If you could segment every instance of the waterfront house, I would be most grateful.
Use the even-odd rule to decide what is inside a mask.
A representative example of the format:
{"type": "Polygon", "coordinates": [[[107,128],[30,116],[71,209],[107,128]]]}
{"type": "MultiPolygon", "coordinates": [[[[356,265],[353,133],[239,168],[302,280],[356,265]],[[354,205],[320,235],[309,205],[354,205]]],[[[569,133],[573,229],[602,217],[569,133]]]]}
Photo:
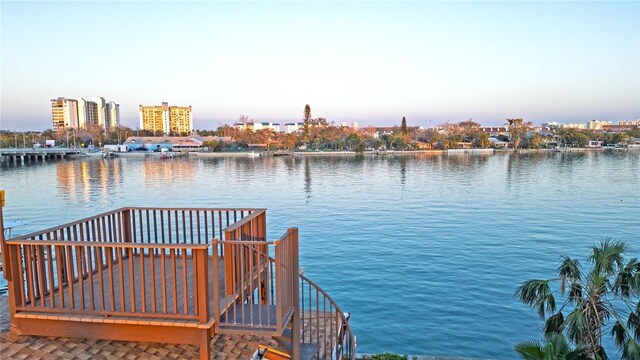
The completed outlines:
{"type": "Polygon", "coordinates": [[[287,134],[294,133],[303,129],[304,125],[304,123],[302,122],[299,122],[295,123],[285,123],[284,128],[284,132],[287,134]]]}
{"type": "Polygon", "coordinates": [[[164,149],[176,151],[186,150],[189,151],[197,151],[202,149],[205,141],[231,142],[230,138],[215,136],[210,136],[202,137],[195,135],[190,136],[174,136],[152,137],[130,137],[124,141],[124,151],[136,151],[140,149],[149,150],[164,149]]]}
{"type": "Polygon", "coordinates": [[[509,146],[509,142],[498,140],[500,139],[494,138],[490,138],[489,141],[491,142],[492,146],[498,149],[502,148],[503,149],[507,149],[509,146]]]}
{"type": "Polygon", "coordinates": [[[603,141],[589,141],[587,145],[585,146],[588,148],[599,148],[603,147],[604,143],[603,141]]]}
{"type": "Polygon", "coordinates": [[[503,126],[499,126],[495,127],[483,127],[481,128],[481,132],[489,134],[490,137],[494,137],[495,138],[501,135],[506,136],[510,135],[509,134],[508,128],[503,126]]]}

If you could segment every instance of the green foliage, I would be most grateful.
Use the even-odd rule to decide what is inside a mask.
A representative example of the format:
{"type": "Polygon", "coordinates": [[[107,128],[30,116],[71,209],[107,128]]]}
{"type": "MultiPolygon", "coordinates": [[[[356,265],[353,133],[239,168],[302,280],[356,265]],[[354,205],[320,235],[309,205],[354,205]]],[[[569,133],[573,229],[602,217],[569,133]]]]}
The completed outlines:
{"type": "Polygon", "coordinates": [[[309,104],[306,104],[304,109],[303,116],[303,129],[304,141],[307,142],[309,141],[309,127],[312,120],[311,114],[311,110],[309,104]]]}
{"type": "Polygon", "coordinates": [[[585,352],[583,348],[572,349],[566,338],[561,334],[556,333],[546,337],[544,345],[537,341],[524,341],[515,346],[515,349],[521,357],[526,360],[573,360],[582,359],[585,352]]]}
{"type": "MultiPolygon", "coordinates": [[[[623,243],[607,238],[592,248],[591,255],[586,259],[591,268],[586,269],[576,260],[564,256],[557,270],[559,277],[551,280],[529,280],[516,289],[515,295],[519,300],[537,310],[540,318],[545,319],[544,333],[548,340],[552,340],[551,336],[563,336],[584,350],[584,357],[592,359],[606,359],[607,355],[601,344],[601,339],[608,326],[616,344],[620,350],[622,359],[639,359],[638,344],[640,340],[640,263],[636,257],[625,260],[625,253],[628,247],[623,243]],[[557,313],[555,296],[549,284],[557,282],[560,295],[565,295],[557,313]],[[546,318],[547,313],[553,314],[546,318]]],[[[528,342],[520,344],[515,349],[526,359],[555,359],[558,357],[546,357],[541,355],[545,347],[537,343],[528,342]],[[521,345],[532,351],[524,357],[521,345]]]]}
{"type": "Polygon", "coordinates": [[[406,118],[403,116],[401,124],[401,128],[402,134],[407,135],[408,135],[408,129],[407,125],[406,118]]]}
{"type": "Polygon", "coordinates": [[[407,360],[409,356],[405,355],[401,355],[390,353],[384,353],[380,354],[376,354],[369,356],[364,356],[360,359],[362,360],[407,360]]]}

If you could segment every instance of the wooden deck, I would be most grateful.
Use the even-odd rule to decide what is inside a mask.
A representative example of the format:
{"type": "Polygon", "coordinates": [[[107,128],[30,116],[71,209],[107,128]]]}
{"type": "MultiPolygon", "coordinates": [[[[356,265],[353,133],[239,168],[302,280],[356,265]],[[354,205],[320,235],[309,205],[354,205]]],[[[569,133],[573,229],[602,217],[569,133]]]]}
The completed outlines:
{"type": "Polygon", "coordinates": [[[267,242],[265,209],[230,209],[122,208],[10,240],[0,239],[9,293],[9,317],[14,334],[197,345],[202,360],[212,357],[211,340],[216,335],[254,335],[279,338],[284,345],[289,344],[292,357],[316,353],[318,359],[342,358],[343,354],[352,359],[355,355],[355,341],[346,318],[335,302],[321,288],[299,273],[298,228],[290,228],[277,240],[267,242]]]}
{"type": "MultiPolygon", "coordinates": [[[[44,311],[48,308],[63,309],[78,314],[88,314],[110,316],[114,313],[125,316],[135,312],[136,317],[161,317],[170,318],[180,314],[180,318],[188,317],[197,318],[196,305],[196,295],[192,290],[197,278],[194,269],[192,256],[177,260],[169,256],[133,255],[107,265],[100,271],[94,271],[84,275],[82,281],[75,280],[71,286],[65,281],[53,291],[37,297],[33,303],[29,302],[17,309],[23,311],[44,311]]],[[[215,292],[214,284],[218,284],[218,291],[220,298],[224,298],[224,279],[225,273],[224,258],[218,262],[218,281],[213,281],[213,269],[210,267],[210,289],[215,292]]],[[[213,296],[210,296],[209,304],[210,316],[214,314],[213,296]]],[[[56,259],[51,266],[56,267],[56,259]]],[[[224,302],[218,306],[224,307],[224,302]]],[[[209,257],[209,264],[213,258],[209,257]]],[[[220,308],[221,312],[227,309],[220,308]]],[[[57,283],[59,279],[53,279],[57,283]]]]}

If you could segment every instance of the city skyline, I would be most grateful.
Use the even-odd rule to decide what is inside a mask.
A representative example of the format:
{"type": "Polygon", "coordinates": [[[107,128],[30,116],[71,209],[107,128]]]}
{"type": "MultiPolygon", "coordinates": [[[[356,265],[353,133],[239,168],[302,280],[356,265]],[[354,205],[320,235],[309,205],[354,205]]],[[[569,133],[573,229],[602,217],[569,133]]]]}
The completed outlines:
{"type": "Polygon", "coordinates": [[[336,123],[357,121],[363,126],[394,125],[405,115],[411,125],[433,126],[448,121],[455,122],[471,118],[485,125],[502,125],[506,118],[521,117],[537,123],[549,121],[584,122],[594,119],[617,121],[640,119],[640,4],[634,3],[224,3],[2,3],[1,130],[39,130],[51,127],[50,99],[61,97],[79,98],[83,94],[99,94],[120,103],[121,125],[137,128],[139,104],[171,103],[192,105],[195,111],[193,121],[194,129],[208,129],[235,122],[241,113],[260,121],[288,122],[300,120],[305,103],[311,104],[312,114],[336,123]]]}

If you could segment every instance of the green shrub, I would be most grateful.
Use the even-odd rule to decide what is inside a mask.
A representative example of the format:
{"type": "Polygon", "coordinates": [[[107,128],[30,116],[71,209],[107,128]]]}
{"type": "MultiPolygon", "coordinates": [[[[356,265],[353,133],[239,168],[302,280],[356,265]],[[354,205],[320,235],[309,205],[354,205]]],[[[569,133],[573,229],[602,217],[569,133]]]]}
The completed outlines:
{"type": "Polygon", "coordinates": [[[376,354],[369,356],[364,356],[363,355],[362,360],[405,360],[409,359],[407,355],[402,356],[397,354],[388,353],[384,353],[382,354],[376,354]]]}

